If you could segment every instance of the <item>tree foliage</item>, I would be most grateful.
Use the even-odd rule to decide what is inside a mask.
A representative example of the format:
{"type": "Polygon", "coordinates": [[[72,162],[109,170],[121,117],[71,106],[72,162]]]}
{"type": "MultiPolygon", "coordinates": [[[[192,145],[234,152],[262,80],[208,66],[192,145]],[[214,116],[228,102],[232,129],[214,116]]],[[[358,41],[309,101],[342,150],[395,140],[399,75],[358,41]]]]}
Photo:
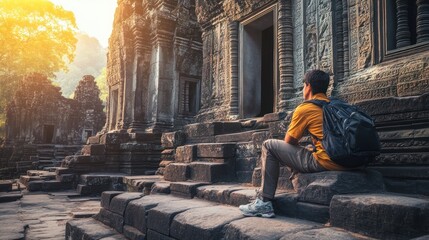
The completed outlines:
{"type": "Polygon", "coordinates": [[[100,91],[100,98],[103,102],[105,104],[107,100],[108,94],[107,76],[106,73],[106,67],[104,67],[101,72],[101,73],[95,80],[98,87],[100,91]]]}
{"type": "Polygon", "coordinates": [[[73,13],[65,10],[61,7],[55,5],[48,0],[0,0],[0,116],[4,116],[6,104],[13,95],[19,81],[24,76],[30,73],[35,72],[53,77],[53,73],[67,68],[67,64],[73,60],[76,42],[75,34],[76,28],[75,18],[73,13]]]}

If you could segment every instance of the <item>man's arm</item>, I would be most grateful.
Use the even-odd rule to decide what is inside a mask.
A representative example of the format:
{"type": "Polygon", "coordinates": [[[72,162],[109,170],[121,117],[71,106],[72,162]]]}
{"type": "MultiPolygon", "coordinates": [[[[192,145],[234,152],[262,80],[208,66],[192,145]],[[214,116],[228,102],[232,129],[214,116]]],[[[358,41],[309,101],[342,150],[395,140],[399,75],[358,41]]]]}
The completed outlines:
{"type": "Polygon", "coordinates": [[[299,140],[294,138],[295,137],[293,137],[286,133],[285,139],[284,140],[285,142],[290,144],[293,145],[297,145],[299,144],[299,140]]]}

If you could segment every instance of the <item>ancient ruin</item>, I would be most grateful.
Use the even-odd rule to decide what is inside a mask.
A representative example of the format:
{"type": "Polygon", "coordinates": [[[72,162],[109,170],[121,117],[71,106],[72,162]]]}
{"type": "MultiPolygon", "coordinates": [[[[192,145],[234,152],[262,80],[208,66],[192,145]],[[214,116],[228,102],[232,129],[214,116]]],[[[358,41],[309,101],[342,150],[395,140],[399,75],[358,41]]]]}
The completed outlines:
{"type": "MultiPolygon", "coordinates": [[[[429,236],[429,158],[429,2],[421,0],[372,1],[282,0],[179,0],[161,0],[153,1],[119,0],[109,46],[108,71],[109,96],[107,107],[107,120],[102,132],[89,138],[80,154],[66,157],[61,168],[55,169],[56,181],[32,181],[28,176],[20,177],[30,191],[63,189],[61,184],[76,188],[80,195],[101,193],[101,209],[94,218],[70,220],[66,227],[66,239],[96,238],[159,239],[298,239],[305,238],[332,239],[406,239],[429,236]],[[246,203],[255,195],[254,189],[261,185],[260,155],[262,142],[270,138],[283,139],[294,109],[302,101],[303,75],[310,69],[322,69],[331,75],[330,95],[344,99],[359,106],[374,118],[382,146],[382,154],[364,170],[299,174],[290,179],[291,172],[285,168],[281,169],[274,206],[277,215],[276,219],[244,218],[236,206],[246,203]]],[[[302,138],[302,144],[310,138],[302,138]]]]}
{"type": "Polygon", "coordinates": [[[16,167],[18,172],[24,172],[29,169],[59,166],[65,156],[73,154],[85,144],[88,138],[101,130],[105,117],[101,100],[99,98],[99,89],[95,84],[94,77],[88,75],[83,77],[76,90],[73,99],[68,99],[61,96],[60,88],[53,85],[48,78],[39,74],[32,74],[23,79],[17,90],[12,102],[8,104],[6,130],[7,134],[5,144],[1,149],[2,157],[0,162],[8,171],[15,172],[11,169],[16,167]]]}

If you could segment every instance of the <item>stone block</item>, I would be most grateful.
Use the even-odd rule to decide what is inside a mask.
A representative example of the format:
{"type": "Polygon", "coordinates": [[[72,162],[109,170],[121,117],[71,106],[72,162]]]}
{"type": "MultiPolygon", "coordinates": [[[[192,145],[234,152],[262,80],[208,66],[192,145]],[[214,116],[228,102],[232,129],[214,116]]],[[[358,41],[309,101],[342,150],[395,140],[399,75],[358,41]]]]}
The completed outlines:
{"type": "Polygon", "coordinates": [[[172,182],[170,186],[170,188],[171,194],[180,196],[188,198],[192,198],[196,195],[196,191],[199,186],[207,185],[209,183],[193,182],[172,182]]]}
{"type": "Polygon", "coordinates": [[[284,139],[285,135],[287,130],[288,122],[284,121],[275,121],[273,122],[268,122],[269,130],[271,138],[284,139]]]}
{"type": "Polygon", "coordinates": [[[417,166],[413,167],[407,166],[373,166],[368,168],[379,172],[385,177],[399,178],[410,179],[415,179],[428,178],[429,176],[429,166],[417,166]]]}
{"type": "Polygon", "coordinates": [[[56,180],[62,182],[66,183],[70,183],[74,182],[75,178],[75,174],[62,174],[60,175],[56,175],[56,180]]]}
{"type": "Polygon", "coordinates": [[[87,144],[99,144],[100,142],[100,135],[98,135],[94,136],[88,137],[87,144]]]}
{"type": "Polygon", "coordinates": [[[301,202],[297,202],[296,206],[297,212],[297,217],[303,219],[315,222],[323,223],[327,223],[329,219],[329,207],[327,206],[316,204],[307,203],[301,202]]]}
{"type": "Polygon", "coordinates": [[[165,181],[161,181],[159,182],[155,182],[152,186],[151,190],[151,194],[158,193],[166,194],[170,194],[170,182],[165,181]]]}
{"type": "Polygon", "coordinates": [[[190,168],[189,164],[181,163],[172,163],[165,167],[164,174],[164,179],[167,181],[186,181],[190,176],[190,168]]]}
{"type": "Polygon", "coordinates": [[[186,135],[182,132],[180,131],[177,131],[173,132],[163,133],[161,139],[162,146],[165,148],[176,148],[176,147],[184,145],[186,142],[186,135]]]}
{"type": "Polygon", "coordinates": [[[235,192],[236,191],[245,189],[245,187],[235,184],[229,185],[225,185],[221,184],[223,185],[207,185],[199,187],[197,189],[196,197],[210,201],[214,202],[218,202],[224,204],[230,204],[231,200],[230,197],[231,193],[235,192]]]}
{"type": "Polygon", "coordinates": [[[299,201],[327,205],[329,204],[333,196],[339,194],[361,193],[374,192],[379,192],[384,191],[384,183],[381,174],[375,171],[330,171],[315,173],[297,174],[293,180],[294,188],[299,194],[299,201]]]}
{"type": "Polygon", "coordinates": [[[235,156],[238,158],[248,158],[257,157],[254,155],[257,155],[257,152],[253,143],[254,142],[242,142],[236,144],[236,152],[235,156]]]}
{"type": "Polygon", "coordinates": [[[67,168],[60,167],[55,170],[56,175],[68,174],[72,174],[73,172],[73,170],[68,168],[67,168]]]}
{"type": "Polygon", "coordinates": [[[105,145],[103,144],[93,144],[89,145],[85,145],[83,146],[81,151],[82,153],[82,155],[104,155],[105,153],[105,145]]]}
{"type": "Polygon", "coordinates": [[[109,185],[110,185],[111,181],[111,176],[109,175],[100,175],[98,174],[94,175],[88,174],[84,174],[80,176],[80,183],[90,186],[109,185]]]}
{"type": "Polygon", "coordinates": [[[297,217],[298,213],[297,204],[298,198],[298,194],[291,192],[289,193],[284,193],[276,195],[275,196],[273,203],[274,210],[275,214],[291,217],[297,217]]]}
{"type": "Polygon", "coordinates": [[[258,187],[261,186],[262,176],[261,168],[255,168],[253,172],[252,179],[252,184],[254,187],[258,187]]]}
{"type": "Polygon", "coordinates": [[[234,133],[228,134],[224,134],[215,136],[215,142],[220,143],[240,142],[246,142],[251,141],[252,137],[252,134],[255,132],[253,131],[248,131],[244,132],[234,133]]]}
{"type": "Polygon", "coordinates": [[[175,240],[175,239],[170,237],[157,232],[149,229],[147,235],[147,239],[156,240],[175,240]]]}
{"type": "Polygon", "coordinates": [[[165,167],[174,162],[175,161],[166,160],[162,160],[159,165],[161,167],[165,167]]]}
{"type": "Polygon", "coordinates": [[[0,203],[9,202],[15,201],[22,198],[23,196],[23,194],[19,192],[11,192],[9,193],[0,193],[0,203]]]}
{"type": "Polygon", "coordinates": [[[184,163],[188,163],[196,160],[197,158],[197,149],[196,145],[184,145],[186,146],[181,146],[176,148],[175,159],[176,162],[184,163]]]}
{"type": "Polygon", "coordinates": [[[12,191],[12,181],[6,180],[0,180],[0,192],[7,192],[12,191]]]}
{"type": "Polygon", "coordinates": [[[92,218],[88,218],[86,219],[73,219],[67,222],[66,224],[65,239],[100,239],[118,234],[116,231],[103,224],[92,218]]]}
{"type": "Polygon", "coordinates": [[[144,240],[146,239],[146,235],[141,232],[137,229],[133,227],[126,225],[124,225],[123,230],[123,234],[127,239],[134,240],[144,240]]]}
{"type": "Polygon", "coordinates": [[[108,226],[112,227],[113,228],[118,232],[122,233],[123,231],[124,222],[124,218],[123,216],[103,208],[101,208],[100,211],[94,218],[108,226]]]}
{"type": "Polygon", "coordinates": [[[194,181],[207,182],[213,183],[216,182],[223,181],[227,181],[228,179],[228,173],[227,164],[222,163],[200,162],[194,162],[190,164],[190,179],[194,181]]]}
{"type": "Polygon", "coordinates": [[[353,195],[338,195],[333,197],[330,207],[330,221],[332,226],[339,227],[351,231],[363,234],[367,236],[384,239],[408,239],[429,234],[429,201],[426,199],[413,198],[399,195],[389,194],[357,194],[353,195]]]}
{"type": "Polygon", "coordinates": [[[47,181],[43,181],[42,188],[41,190],[44,191],[56,191],[60,190],[71,189],[72,185],[71,183],[62,182],[55,180],[51,180],[47,181]]]}
{"type": "Polygon", "coordinates": [[[77,192],[81,195],[86,196],[91,195],[93,196],[98,195],[105,191],[107,191],[111,188],[110,187],[109,185],[102,185],[90,186],[82,184],[78,184],[77,187],[77,192]]]}
{"type": "Polygon", "coordinates": [[[254,171],[237,171],[235,175],[236,175],[236,181],[242,183],[250,183],[252,182],[253,172],[254,171]]]}
{"type": "Polygon", "coordinates": [[[37,180],[39,181],[35,181],[27,182],[29,183],[25,186],[27,186],[27,190],[31,192],[36,191],[42,191],[44,181],[42,180],[37,180]]]}
{"type": "Polygon", "coordinates": [[[138,132],[134,133],[129,133],[130,139],[133,141],[148,143],[161,144],[161,133],[147,133],[138,132]]]}
{"type": "Polygon", "coordinates": [[[236,158],[236,163],[235,161],[236,166],[236,170],[239,171],[253,171],[257,165],[258,159],[257,157],[247,157],[245,158],[236,158]]]}
{"type": "Polygon", "coordinates": [[[293,233],[289,233],[279,239],[281,240],[300,239],[306,239],[311,240],[309,239],[328,240],[345,240],[343,239],[352,240],[362,240],[367,239],[369,240],[370,238],[354,233],[352,233],[336,228],[316,228],[318,229],[314,229],[303,231],[301,231],[293,233]]]}
{"type": "Polygon", "coordinates": [[[229,205],[238,206],[244,204],[248,204],[250,201],[255,199],[256,193],[254,188],[246,188],[246,189],[234,191],[230,194],[229,205]]]}
{"type": "Polygon", "coordinates": [[[103,134],[100,138],[100,143],[102,144],[113,145],[117,145],[130,141],[130,137],[128,133],[105,133],[107,134],[103,134]]]}
{"type": "Polygon", "coordinates": [[[112,198],[120,194],[125,193],[122,191],[103,191],[101,195],[101,201],[100,203],[101,207],[106,209],[109,210],[111,199],[112,201],[112,198]]]}
{"type": "Polygon", "coordinates": [[[179,214],[173,219],[170,229],[170,235],[175,238],[184,240],[203,239],[221,239],[223,236],[222,228],[227,224],[233,221],[244,217],[238,208],[226,206],[214,206],[210,207],[191,209],[179,214]]]}
{"type": "Polygon", "coordinates": [[[147,232],[147,223],[146,218],[147,214],[150,209],[155,207],[161,203],[166,202],[170,204],[174,201],[182,200],[180,198],[176,198],[172,196],[168,195],[164,195],[158,194],[160,195],[153,195],[145,196],[139,199],[134,200],[129,203],[125,212],[125,224],[131,226],[135,228],[144,234],[148,233],[147,232]]]}
{"type": "Polygon", "coordinates": [[[233,221],[227,225],[226,225],[224,230],[225,232],[224,239],[234,239],[238,240],[251,239],[257,240],[272,239],[278,239],[289,233],[293,233],[310,230],[322,227],[321,225],[315,223],[302,220],[295,219],[282,217],[270,218],[255,218],[244,218],[239,220],[233,221]]]}
{"type": "Polygon", "coordinates": [[[190,209],[204,208],[205,207],[214,206],[215,204],[206,201],[196,200],[181,200],[177,201],[174,201],[174,203],[166,202],[161,203],[157,206],[149,210],[147,216],[147,225],[148,229],[151,229],[155,231],[164,235],[170,235],[170,227],[173,220],[176,215],[190,209]]]}
{"type": "Polygon", "coordinates": [[[232,133],[241,131],[241,123],[239,122],[213,122],[209,123],[201,123],[189,124],[185,126],[184,127],[184,131],[187,136],[188,140],[190,138],[194,138],[212,136],[216,135],[232,133]]]}
{"type": "Polygon", "coordinates": [[[235,144],[211,143],[206,143],[202,144],[198,144],[197,147],[197,157],[200,158],[229,158],[234,157],[235,153],[235,144]]]}
{"type": "Polygon", "coordinates": [[[264,141],[269,139],[272,138],[272,137],[269,131],[260,131],[262,132],[257,132],[253,134],[252,139],[253,145],[254,143],[254,148],[256,152],[260,152],[262,147],[262,144],[264,141]]]}
{"type": "Polygon", "coordinates": [[[269,113],[264,115],[262,121],[267,122],[271,122],[275,121],[284,120],[287,115],[287,113],[285,112],[277,112],[275,113],[269,113]]]}
{"type": "Polygon", "coordinates": [[[120,215],[124,215],[126,209],[129,202],[136,199],[143,197],[143,193],[129,192],[125,192],[127,193],[122,193],[118,195],[113,197],[110,202],[109,209],[111,211],[120,215]]]}

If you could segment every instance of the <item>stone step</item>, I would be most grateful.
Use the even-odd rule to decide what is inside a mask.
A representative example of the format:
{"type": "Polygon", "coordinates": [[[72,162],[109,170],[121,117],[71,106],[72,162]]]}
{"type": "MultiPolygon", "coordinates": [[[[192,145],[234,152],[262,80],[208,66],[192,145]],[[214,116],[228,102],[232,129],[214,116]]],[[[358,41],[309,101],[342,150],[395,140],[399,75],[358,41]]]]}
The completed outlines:
{"type": "Polygon", "coordinates": [[[231,143],[201,143],[203,144],[189,145],[181,146],[176,148],[175,159],[176,162],[183,162],[202,161],[206,161],[203,159],[210,159],[212,162],[214,158],[215,159],[223,160],[233,158],[235,155],[235,144],[231,143]]]}
{"type": "Polygon", "coordinates": [[[81,151],[82,153],[82,155],[101,155],[105,154],[105,145],[103,144],[92,144],[90,145],[84,145],[81,151]]]}
{"type": "Polygon", "coordinates": [[[184,199],[160,194],[145,196],[127,193],[102,193],[102,209],[96,218],[99,222],[89,219],[71,220],[67,222],[65,239],[97,239],[114,236],[123,236],[129,239],[175,239],[179,240],[202,239],[300,239],[369,239],[364,236],[348,232],[341,229],[326,227],[320,223],[278,216],[272,219],[262,218],[245,218],[237,207],[222,205],[196,199],[184,199]]]}
{"type": "Polygon", "coordinates": [[[40,181],[33,181],[29,182],[27,186],[27,190],[31,192],[34,191],[54,191],[67,190],[72,189],[72,184],[70,183],[61,182],[56,180],[46,180],[48,181],[42,180],[38,180],[40,181]]]}
{"type": "Polygon", "coordinates": [[[132,192],[143,192],[147,194],[149,194],[151,190],[153,184],[163,179],[162,176],[156,175],[146,176],[148,175],[143,175],[141,176],[124,176],[123,178],[123,182],[126,186],[127,191],[132,192]]]}
{"type": "Polygon", "coordinates": [[[330,221],[332,226],[340,227],[355,232],[382,239],[408,239],[429,234],[429,199],[425,199],[385,193],[383,194],[366,194],[338,195],[333,197],[330,207],[330,221]]]}
{"type": "Polygon", "coordinates": [[[231,179],[232,172],[229,168],[230,165],[225,163],[201,162],[194,162],[190,163],[172,163],[166,166],[164,173],[164,178],[165,180],[174,182],[190,180],[194,181],[211,183],[223,181],[227,181],[231,179]]]}
{"type": "Polygon", "coordinates": [[[12,189],[13,181],[7,180],[0,180],[0,192],[8,192],[12,191],[12,189]]]}
{"type": "Polygon", "coordinates": [[[248,131],[236,133],[224,134],[215,136],[215,142],[218,143],[222,143],[241,142],[247,142],[252,141],[252,137],[254,133],[259,132],[261,132],[261,130],[255,130],[251,131],[248,131]]]}
{"type": "Polygon", "coordinates": [[[0,193],[0,203],[9,202],[15,201],[21,199],[23,196],[24,195],[20,192],[9,192],[7,193],[0,193]]]}
{"type": "Polygon", "coordinates": [[[183,127],[183,131],[186,135],[186,140],[188,143],[203,142],[201,141],[210,142],[214,142],[214,136],[217,135],[233,133],[242,131],[242,127],[240,122],[213,122],[209,123],[201,123],[189,124],[183,127]]]}

